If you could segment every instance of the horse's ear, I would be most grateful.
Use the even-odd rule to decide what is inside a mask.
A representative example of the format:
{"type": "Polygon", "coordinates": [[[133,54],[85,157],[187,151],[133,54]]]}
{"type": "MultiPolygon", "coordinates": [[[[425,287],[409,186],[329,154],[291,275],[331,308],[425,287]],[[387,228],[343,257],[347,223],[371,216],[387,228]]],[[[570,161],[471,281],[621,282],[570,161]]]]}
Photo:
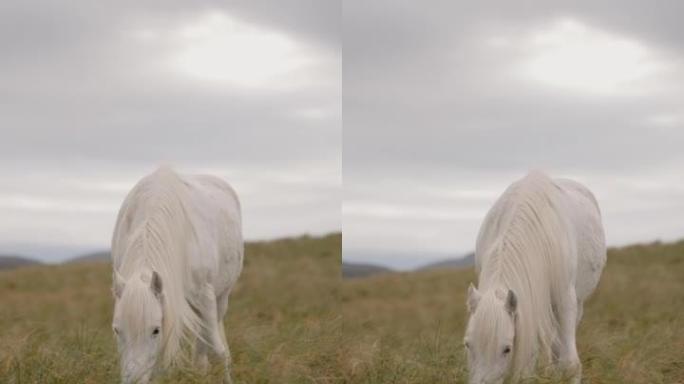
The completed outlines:
{"type": "Polygon", "coordinates": [[[468,294],[467,303],[468,311],[472,314],[475,310],[478,303],[481,297],[481,295],[479,292],[471,282],[468,288],[468,294]]]}
{"type": "Polygon", "coordinates": [[[506,310],[511,314],[515,314],[517,307],[517,298],[515,294],[512,290],[509,289],[507,294],[506,301],[506,310]]]}
{"type": "Polygon", "coordinates": [[[113,276],[113,280],[112,292],[113,296],[117,299],[121,298],[122,293],[125,287],[125,283],[121,277],[118,273],[114,273],[113,276]]]}
{"type": "Polygon", "coordinates": [[[162,293],[162,289],[163,287],[161,278],[157,272],[153,271],[151,280],[150,285],[150,287],[156,296],[159,297],[162,293]]]}

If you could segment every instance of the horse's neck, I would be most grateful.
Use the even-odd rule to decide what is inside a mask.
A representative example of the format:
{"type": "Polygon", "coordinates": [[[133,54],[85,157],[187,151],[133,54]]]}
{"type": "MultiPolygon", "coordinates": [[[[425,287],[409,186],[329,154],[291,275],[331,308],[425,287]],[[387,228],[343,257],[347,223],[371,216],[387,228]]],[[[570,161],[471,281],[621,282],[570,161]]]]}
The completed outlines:
{"type": "Polygon", "coordinates": [[[148,276],[152,274],[152,269],[150,265],[145,260],[141,258],[142,259],[135,259],[131,260],[123,265],[120,272],[124,278],[128,279],[139,278],[143,276],[148,276]]]}
{"type": "Polygon", "coordinates": [[[484,280],[480,282],[479,288],[482,294],[491,293],[504,292],[508,292],[509,288],[504,282],[494,279],[489,280],[484,280]]]}
{"type": "MultiPolygon", "coordinates": [[[[120,274],[127,278],[133,277],[135,275],[139,275],[145,272],[151,272],[153,269],[150,262],[143,251],[144,247],[131,247],[128,254],[127,254],[121,259],[121,263],[118,269],[120,274]]],[[[134,241],[141,241],[139,238],[134,241]]]]}
{"type": "Polygon", "coordinates": [[[480,283],[480,289],[487,290],[493,288],[509,288],[506,282],[511,278],[506,274],[510,273],[504,265],[505,261],[503,258],[506,257],[505,254],[499,253],[491,253],[486,260],[479,277],[480,283]]]}

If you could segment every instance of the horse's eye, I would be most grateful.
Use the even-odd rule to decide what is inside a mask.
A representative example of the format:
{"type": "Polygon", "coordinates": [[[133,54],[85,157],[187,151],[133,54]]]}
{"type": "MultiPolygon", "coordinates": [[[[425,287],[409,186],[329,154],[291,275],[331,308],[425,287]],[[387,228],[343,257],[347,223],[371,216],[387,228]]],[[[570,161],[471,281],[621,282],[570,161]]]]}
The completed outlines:
{"type": "Polygon", "coordinates": [[[464,345],[467,350],[468,348],[469,350],[470,346],[468,342],[464,342],[464,345]]]}
{"type": "Polygon", "coordinates": [[[152,333],[154,336],[158,335],[160,331],[159,327],[155,327],[152,333]]]}
{"type": "Polygon", "coordinates": [[[117,335],[119,335],[119,329],[117,327],[113,327],[113,332],[117,335]]]}
{"type": "Polygon", "coordinates": [[[506,346],[503,351],[504,356],[505,355],[510,353],[511,352],[511,348],[510,346],[506,346]]]}

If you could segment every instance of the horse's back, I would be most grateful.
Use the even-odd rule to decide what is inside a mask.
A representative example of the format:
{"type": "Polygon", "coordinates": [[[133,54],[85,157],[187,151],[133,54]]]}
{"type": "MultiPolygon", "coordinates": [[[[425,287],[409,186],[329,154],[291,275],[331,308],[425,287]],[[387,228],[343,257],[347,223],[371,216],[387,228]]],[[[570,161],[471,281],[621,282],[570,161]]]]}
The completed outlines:
{"type": "Polygon", "coordinates": [[[198,248],[192,252],[191,259],[192,268],[196,269],[200,275],[207,274],[210,281],[218,294],[230,289],[237,279],[241,271],[243,262],[243,244],[240,202],[236,193],[230,185],[220,178],[208,175],[183,175],[183,179],[189,187],[193,205],[197,209],[194,216],[198,239],[198,248]]]}
{"type": "Polygon", "coordinates": [[[183,179],[189,187],[196,206],[202,209],[210,209],[219,215],[218,219],[228,220],[237,224],[241,224],[241,209],[239,200],[236,192],[227,182],[217,177],[209,175],[183,175],[183,179]]]}
{"type": "Polygon", "coordinates": [[[594,291],[599,281],[604,266],[606,262],[606,253],[605,238],[600,211],[597,201],[592,193],[583,185],[575,181],[567,179],[556,179],[555,182],[565,194],[568,207],[568,213],[571,218],[576,235],[577,251],[577,275],[576,288],[578,299],[584,300],[594,291]]]}
{"type": "Polygon", "coordinates": [[[490,249],[500,240],[503,232],[507,229],[519,203],[520,194],[529,188],[544,188],[544,193],[553,195],[553,199],[560,202],[558,213],[569,226],[566,233],[572,237],[568,240],[575,242],[574,251],[567,255],[571,264],[576,264],[576,279],[575,283],[578,298],[583,299],[593,292],[600,278],[603,267],[606,261],[605,240],[599,207],[595,198],[591,192],[581,184],[575,181],[566,179],[551,179],[539,172],[532,172],[524,178],[511,184],[495,203],[488,213],[480,229],[476,245],[475,262],[478,275],[491,253],[490,249]]]}
{"type": "Polygon", "coordinates": [[[168,167],[163,167],[142,178],[128,194],[119,212],[112,243],[112,258],[117,272],[127,256],[124,253],[131,235],[142,225],[154,209],[157,200],[179,201],[185,208],[176,212],[178,217],[187,222],[186,232],[194,234],[191,238],[196,241],[187,241],[186,257],[184,262],[193,277],[193,286],[187,289],[197,289],[208,281],[212,284],[219,293],[231,288],[241,271],[243,259],[243,242],[240,204],[236,193],[228,183],[217,177],[205,175],[178,174],[168,167]],[[175,196],[170,198],[163,194],[175,196]]]}

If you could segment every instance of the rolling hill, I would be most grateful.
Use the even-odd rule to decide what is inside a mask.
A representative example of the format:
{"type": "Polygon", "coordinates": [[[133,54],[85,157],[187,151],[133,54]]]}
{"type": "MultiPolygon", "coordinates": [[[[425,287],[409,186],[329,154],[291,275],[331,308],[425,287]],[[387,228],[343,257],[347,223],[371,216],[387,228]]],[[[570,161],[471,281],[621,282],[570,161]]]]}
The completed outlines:
{"type": "Polygon", "coordinates": [[[75,257],[69,260],[65,261],[65,263],[69,263],[92,262],[111,262],[111,255],[109,251],[101,251],[99,252],[95,252],[75,257]]]}
{"type": "Polygon", "coordinates": [[[466,268],[474,266],[474,253],[470,253],[460,258],[452,258],[446,259],[428,264],[417,269],[419,270],[431,270],[447,268],[466,268]]]}
{"type": "MultiPolygon", "coordinates": [[[[364,278],[380,274],[395,273],[398,272],[388,267],[370,263],[362,263],[346,262],[342,261],[342,276],[344,279],[357,278],[364,278]]],[[[432,270],[448,268],[465,268],[472,267],[474,263],[474,254],[470,253],[463,257],[455,258],[449,258],[430,263],[419,267],[415,269],[416,271],[423,270],[432,270]]]]}
{"type": "Polygon", "coordinates": [[[341,268],[343,278],[359,278],[372,276],[374,275],[393,272],[393,270],[389,268],[377,265],[371,264],[357,263],[343,262],[341,268]]]}
{"type": "Polygon", "coordinates": [[[40,262],[26,257],[18,256],[0,256],[0,270],[7,269],[12,269],[20,267],[30,266],[42,264],[40,262]]]}

